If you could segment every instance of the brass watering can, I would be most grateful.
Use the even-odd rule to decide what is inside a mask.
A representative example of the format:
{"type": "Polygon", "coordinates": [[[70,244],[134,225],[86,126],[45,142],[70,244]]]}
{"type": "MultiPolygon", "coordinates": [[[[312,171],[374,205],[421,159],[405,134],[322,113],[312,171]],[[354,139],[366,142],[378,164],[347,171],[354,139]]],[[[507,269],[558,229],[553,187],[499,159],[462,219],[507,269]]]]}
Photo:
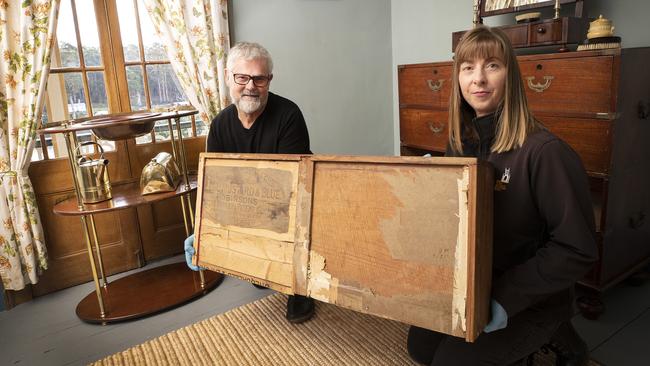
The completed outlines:
{"type": "Polygon", "coordinates": [[[74,159],[77,165],[75,173],[79,184],[79,188],[82,198],[83,203],[95,203],[111,199],[112,193],[108,172],[108,159],[104,159],[104,151],[101,145],[92,141],[88,141],[79,144],[75,150],[74,159]],[[94,159],[89,156],[84,156],[80,154],[80,147],[89,145],[95,145],[99,148],[100,154],[99,159],[94,159]]]}

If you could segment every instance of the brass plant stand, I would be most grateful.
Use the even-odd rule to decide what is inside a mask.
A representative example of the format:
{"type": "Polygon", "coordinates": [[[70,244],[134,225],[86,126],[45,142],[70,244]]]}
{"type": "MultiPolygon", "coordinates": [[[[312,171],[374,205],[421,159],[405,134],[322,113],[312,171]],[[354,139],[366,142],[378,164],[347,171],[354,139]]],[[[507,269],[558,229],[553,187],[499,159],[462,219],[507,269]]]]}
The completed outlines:
{"type": "Polygon", "coordinates": [[[80,301],[76,309],[78,317],[87,322],[104,324],[138,318],[170,309],[206,294],[220,284],[223,279],[223,274],[207,271],[192,272],[183,262],[162,266],[128,275],[110,283],[107,282],[94,219],[94,215],[107,212],[134,207],[176,197],[180,198],[186,236],[191,234],[194,224],[194,217],[190,195],[196,188],[196,177],[188,175],[186,156],[179,118],[196,114],[197,110],[159,113],[143,112],[126,113],[69,121],[55,126],[42,129],[37,132],[51,134],[60,133],[64,134],[76,196],[55,205],[54,213],[67,216],[80,216],[83,233],[89,257],[95,290],[80,301]],[[78,168],[74,161],[74,150],[78,143],[76,132],[90,129],[98,137],[111,140],[118,140],[146,134],[160,120],[167,120],[171,139],[172,154],[180,166],[183,178],[176,191],[141,196],[138,182],[120,185],[112,188],[112,199],[92,204],[83,203],[80,184],[76,172],[78,168]],[[172,124],[172,118],[176,123],[176,134],[172,124]],[[96,257],[93,251],[93,242],[95,247],[96,257]]]}

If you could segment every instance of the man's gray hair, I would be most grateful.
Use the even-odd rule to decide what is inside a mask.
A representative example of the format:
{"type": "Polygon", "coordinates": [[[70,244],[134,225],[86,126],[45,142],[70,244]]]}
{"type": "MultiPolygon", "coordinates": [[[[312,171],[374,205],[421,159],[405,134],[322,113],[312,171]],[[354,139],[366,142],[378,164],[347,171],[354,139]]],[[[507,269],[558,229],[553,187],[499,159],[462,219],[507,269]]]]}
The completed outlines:
{"type": "Polygon", "coordinates": [[[240,60],[248,60],[261,59],[266,61],[268,73],[271,74],[273,70],[273,62],[270,53],[264,47],[257,43],[251,42],[239,42],[234,47],[230,48],[227,59],[227,69],[231,71],[235,63],[240,60]]]}

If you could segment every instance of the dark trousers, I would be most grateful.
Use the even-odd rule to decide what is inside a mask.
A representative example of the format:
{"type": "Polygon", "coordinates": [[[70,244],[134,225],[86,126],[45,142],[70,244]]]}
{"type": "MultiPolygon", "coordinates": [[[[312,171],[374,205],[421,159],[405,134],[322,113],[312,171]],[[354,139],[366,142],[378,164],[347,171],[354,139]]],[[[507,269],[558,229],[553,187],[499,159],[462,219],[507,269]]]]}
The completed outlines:
{"type": "Polygon", "coordinates": [[[489,333],[482,333],[474,343],[467,343],[464,339],[450,336],[425,329],[413,326],[409,330],[407,345],[410,356],[419,363],[434,366],[445,366],[460,365],[464,366],[477,365],[509,365],[531,354],[548,342],[561,323],[561,319],[553,319],[543,312],[532,309],[528,309],[508,320],[508,324],[506,328],[489,333]]]}

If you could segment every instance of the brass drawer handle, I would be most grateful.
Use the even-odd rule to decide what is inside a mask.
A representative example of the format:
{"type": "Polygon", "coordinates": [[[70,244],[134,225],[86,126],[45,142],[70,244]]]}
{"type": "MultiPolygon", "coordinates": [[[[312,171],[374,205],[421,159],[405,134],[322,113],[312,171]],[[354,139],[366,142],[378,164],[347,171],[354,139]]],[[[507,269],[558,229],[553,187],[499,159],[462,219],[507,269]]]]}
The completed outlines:
{"type": "Polygon", "coordinates": [[[440,124],[442,125],[439,127],[433,126],[435,125],[431,122],[427,122],[429,128],[434,134],[438,134],[444,130],[444,124],[440,124]]]}
{"type": "Polygon", "coordinates": [[[554,76],[544,76],[544,83],[536,83],[534,82],[535,78],[535,76],[528,76],[530,77],[526,77],[528,87],[532,90],[536,92],[540,93],[544,91],[550,87],[551,83],[551,82],[554,78],[554,76]]]}
{"type": "Polygon", "coordinates": [[[434,84],[432,80],[427,80],[427,83],[429,87],[432,91],[436,92],[440,91],[444,82],[444,79],[440,79],[434,84]]]}

